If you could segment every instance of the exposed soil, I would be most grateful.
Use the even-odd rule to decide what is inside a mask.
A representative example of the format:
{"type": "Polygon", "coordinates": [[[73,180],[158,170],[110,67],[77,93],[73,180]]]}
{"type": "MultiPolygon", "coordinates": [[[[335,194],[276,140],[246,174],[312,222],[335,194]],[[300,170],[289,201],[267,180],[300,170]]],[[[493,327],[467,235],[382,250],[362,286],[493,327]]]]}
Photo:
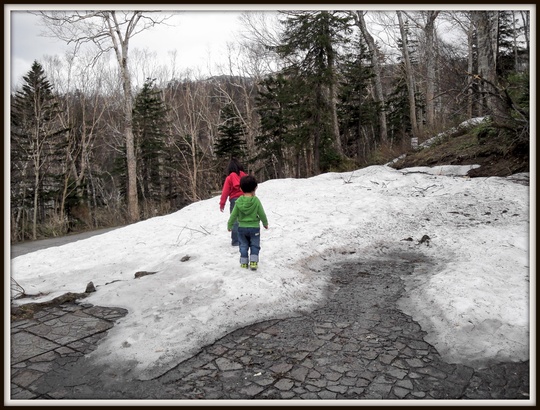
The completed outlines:
{"type": "Polygon", "coordinates": [[[89,293],[75,293],[69,292],[46,302],[35,303],[33,302],[18,306],[11,304],[11,321],[13,321],[33,318],[34,314],[41,311],[46,308],[57,306],[67,303],[74,302],[80,299],[87,297],[89,293]]]}
{"type": "Polygon", "coordinates": [[[529,146],[518,145],[514,142],[506,140],[501,137],[492,137],[479,140],[475,135],[467,133],[462,135],[443,138],[429,147],[410,152],[403,158],[391,165],[394,169],[399,169],[411,167],[445,165],[480,165],[480,167],[469,171],[467,175],[471,177],[482,177],[497,176],[504,177],[518,173],[529,172],[529,146]]]}

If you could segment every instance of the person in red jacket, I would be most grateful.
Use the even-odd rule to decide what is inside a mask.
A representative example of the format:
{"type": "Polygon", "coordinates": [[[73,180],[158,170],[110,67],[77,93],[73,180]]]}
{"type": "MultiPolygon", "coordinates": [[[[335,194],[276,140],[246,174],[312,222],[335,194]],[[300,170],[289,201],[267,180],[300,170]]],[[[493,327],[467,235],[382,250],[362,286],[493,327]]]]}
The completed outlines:
{"type": "MultiPolygon", "coordinates": [[[[242,164],[235,158],[232,158],[227,168],[227,176],[223,185],[220,201],[220,211],[223,213],[227,199],[229,197],[230,207],[230,213],[232,213],[237,198],[243,195],[243,193],[240,187],[240,180],[242,177],[247,175],[244,171],[242,164]]],[[[238,235],[238,221],[236,220],[233,225],[231,233],[232,246],[239,246],[238,235]]]]}

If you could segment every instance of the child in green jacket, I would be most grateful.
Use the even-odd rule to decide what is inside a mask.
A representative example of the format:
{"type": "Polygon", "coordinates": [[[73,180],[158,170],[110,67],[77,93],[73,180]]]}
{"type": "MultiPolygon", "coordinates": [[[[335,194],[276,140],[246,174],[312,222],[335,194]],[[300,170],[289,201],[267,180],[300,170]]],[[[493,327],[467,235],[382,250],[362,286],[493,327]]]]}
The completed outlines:
{"type": "Polygon", "coordinates": [[[256,270],[258,265],[260,246],[260,223],[261,221],[265,229],[268,229],[268,221],[261,202],[255,195],[258,183],[253,176],[248,175],[240,178],[240,187],[244,195],[237,199],[232,212],[228,221],[228,231],[231,231],[235,220],[238,219],[238,233],[240,256],[240,263],[242,268],[248,268],[248,262],[251,270],[256,270]]]}

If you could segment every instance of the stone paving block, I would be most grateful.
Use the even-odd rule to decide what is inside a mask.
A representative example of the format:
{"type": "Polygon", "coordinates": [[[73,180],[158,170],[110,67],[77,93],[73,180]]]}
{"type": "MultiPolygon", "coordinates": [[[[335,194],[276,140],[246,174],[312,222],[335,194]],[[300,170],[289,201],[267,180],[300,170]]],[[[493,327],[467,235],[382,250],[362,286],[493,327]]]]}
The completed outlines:
{"type": "Polygon", "coordinates": [[[11,380],[13,384],[20,386],[30,386],[37,380],[41,378],[44,374],[44,372],[38,370],[28,369],[24,369],[17,372],[13,375],[11,380]]]}
{"type": "Polygon", "coordinates": [[[51,341],[35,335],[25,332],[20,332],[13,335],[11,339],[11,363],[16,364],[60,347],[60,345],[51,341]]]}
{"type": "Polygon", "coordinates": [[[66,356],[75,354],[80,353],[75,350],[65,346],[63,346],[55,350],[55,352],[56,352],[61,356],[66,356]]]}
{"type": "Polygon", "coordinates": [[[37,398],[36,394],[26,389],[21,388],[18,386],[12,384],[11,387],[11,394],[10,398],[13,400],[32,400],[37,398]]]}
{"type": "Polygon", "coordinates": [[[324,377],[328,380],[332,381],[336,381],[340,379],[343,375],[341,373],[333,372],[328,372],[324,374],[324,377]]]}
{"type": "Polygon", "coordinates": [[[409,394],[410,394],[410,390],[400,387],[394,387],[392,391],[398,398],[402,399],[409,394]]]}
{"type": "Polygon", "coordinates": [[[359,350],[359,345],[355,343],[348,343],[344,345],[343,345],[342,349],[343,351],[352,352],[358,352],[359,350]]]}
{"type": "Polygon", "coordinates": [[[275,380],[271,377],[266,375],[264,376],[258,377],[253,379],[253,382],[261,386],[266,386],[271,385],[274,381],[275,380]]]}
{"type": "Polygon", "coordinates": [[[87,315],[76,316],[76,312],[65,314],[64,316],[47,321],[33,327],[28,328],[27,331],[39,336],[46,338],[59,344],[64,345],[110,329],[113,325],[108,321],[87,315]]]}
{"type": "Polygon", "coordinates": [[[395,368],[394,368],[390,366],[388,372],[388,374],[397,379],[403,379],[407,374],[407,372],[403,370],[395,368]]]}
{"type": "Polygon", "coordinates": [[[290,400],[295,399],[296,395],[296,393],[294,392],[289,391],[285,392],[282,392],[281,394],[281,398],[285,400],[290,400]]]}
{"type": "Polygon", "coordinates": [[[312,380],[308,380],[305,382],[309,384],[319,388],[325,388],[327,385],[327,381],[324,379],[313,379],[312,380]]]}
{"type": "Polygon", "coordinates": [[[42,362],[51,362],[58,358],[58,354],[57,350],[62,349],[62,347],[58,349],[56,349],[53,351],[49,351],[38,356],[36,356],[30,359],[26,362],[28,364],[42,362]]]}
{"type": "Polygon", "coordinates": [[[255,396],[260,393],[264,390],[264,387],[263,387],[256,385],[250,385],[239,390],[241,394],[246,396],[251,397],[255,396]]]}
{"type": "Polygon", "coordinates": [[[290,379],[286,378],[284,378],[279,380],[273,385],[278,389],[283,391],[287,391],[293,388],[294,384],[294,381],[290,379]]]}
{"type": "Polygon", "coordinates": [[[413,389],[413,385],[411,380],[405,379],[407,380],[399,380],[396,382],[396,386],[402,387],[408,390],[412,390],[413,389]]]}
{"type": "Polygon", "coordinates": [[[203,370],[201,369],[191,373],[182,380],[187,381],[189,381],[194,380],[194,381],[198,380],[203,377],[214,373],[216,373],[211,370],[203,370]]]}
{"type": "Polygon", "coordinates": [[[307,376],[310,371],[308,368],[301,366],[296,368],[295,368],[289,373],[290,377],[303,383],[307,376]]]}
{"type": "Polygon", "coordinates": [[[293,352],[289,354],[289,357],[298,361],[301,361],[305,359],[309,354],[309,352],[293,352]]]}
{"type": "Polygon", "coordinates": [[[287,363],[278,363],[271,367],[270,370],[276,373],[280,373],[282,374],[287,372],[292,369],[293,366],[291,364],[287,363]]]}
{"type": "Polygon", "coordinates": [[[448,374],[432,366],[428,366],[424,367],[421,367],[417,369],[415,369],[417,373],[418,373],[430,376],[439,379],[446,379],[448,376],[448,374]]]}
{"type": "Polygon", "coordinates": [[[302,395],[301,394],[301,399],[308,400],[318,400],[319,398],[319,396],[315,393],[306,393],[302,395]]]}
{"type": "Polygon", "coordinates": [[[417,358],[410,358],[412,359],[407,359],[405,360],[410,367],[418,368],[422,368],[424,366],[424,362],[417,358]]]}
{"type": "Polygon", "coordinates": [[[34,326],[37,322],[35,320],[27,319],[23,319],[23,320],[12,322],[11,326],[11,330],[12,332],[16,330],[23,329],[24,329],[30,326],[34,326]]]}
{"type": "Polygon", "coordinates": [[[369,393],[378,395],[378,396],[382,397],[386,397],[391,390],[393,386],[392,384],[382,383],[372,383],[369,387],[369,393]]]}
{"type": "Polygon", "coordinates": [[[111,321],[114,321],[118,319],[127,315],[128,311],[122,308],[106,308],[93,306],[84,310],[84,313],[111,321]]]}
{"type": "Polygon", "coordinates": [[[228,371],[233,370],[242,369],[243,367],[240,363],[234,362],[228,359],[224,358],[219,358],[215,360],[218,367],[221,371],[228,371]]]}
{"type": "Polygon", "coordinates": [[[30,363],[28,367],[29,370],[33,370],[37,371],[41,373],[45,373],[52,370],[53,368],[53,363],[49,361],[48,362],[30,363]]]}
{"type": "Polygon", "coordinates": [[[318,393],[318,397],[321,399],[326,400],[335,400],[337,396],[338,395],[334,392],[331,392],[326,390],[318,393]]]}
{"type": "Polygon", "coordinates": [[[348,388],[347,386],[341,385],[335,385],[333,386],[327,386],[327,390],[332,392],[344,394],[347,392],[348,388]]]}

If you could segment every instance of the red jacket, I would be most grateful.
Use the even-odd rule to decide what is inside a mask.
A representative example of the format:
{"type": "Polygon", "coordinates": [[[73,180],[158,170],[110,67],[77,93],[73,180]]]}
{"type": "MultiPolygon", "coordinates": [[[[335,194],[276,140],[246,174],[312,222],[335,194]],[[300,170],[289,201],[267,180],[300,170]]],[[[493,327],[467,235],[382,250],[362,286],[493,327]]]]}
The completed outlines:
{"type": "Polygon", "coordinates": [[[244,194],[240,188],[240,181],[241,177],[248,175],[242,171],[240,171],[239,175],[234,172],[230,173],[227,177],[224,183],[220,200],[220,210],[223,210],[225,206],[228,197],[232,199],[238,198],[244,194]]]}

